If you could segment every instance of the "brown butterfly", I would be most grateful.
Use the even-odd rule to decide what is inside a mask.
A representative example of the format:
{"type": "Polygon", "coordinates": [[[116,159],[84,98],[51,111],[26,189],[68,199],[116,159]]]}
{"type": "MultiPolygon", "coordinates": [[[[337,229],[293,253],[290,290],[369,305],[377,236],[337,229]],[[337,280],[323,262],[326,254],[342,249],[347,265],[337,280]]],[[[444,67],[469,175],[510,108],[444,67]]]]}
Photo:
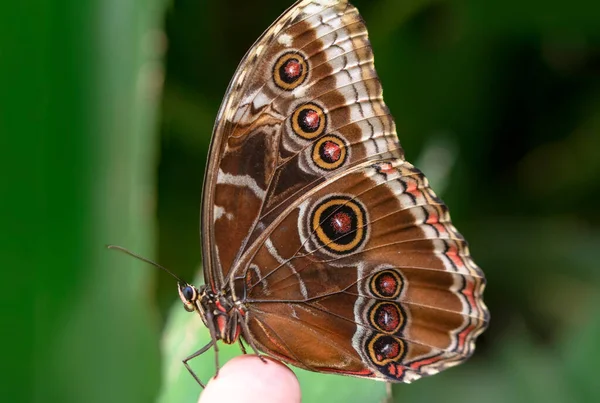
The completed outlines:
{"type": "Polygon", "coordinates": [[[230,84],[216,120],[205,179],[202,206],[202,230],[205,285],[198,287],[180,281],[178,291],[187,311],[197,312],[211,333],[212,342],[183,361],[199,384],[187,361],[216,346],[219,339],[228,344],[243,340],[254,350],[308,370],[407,383],[463,362],[474,352],[475,340],[485,329],[490,317],[481,297],[486,284],[483,272],[471,259],[466,241],[451,223],[447,207],[430,188],[424,175],[406,161],[397,137],[394,121],[382,97],[382,88],[373,63],[373,55],[365,25],[356,8],[344,0],[298,0],[256,42],[243,59],[230,84]]]}

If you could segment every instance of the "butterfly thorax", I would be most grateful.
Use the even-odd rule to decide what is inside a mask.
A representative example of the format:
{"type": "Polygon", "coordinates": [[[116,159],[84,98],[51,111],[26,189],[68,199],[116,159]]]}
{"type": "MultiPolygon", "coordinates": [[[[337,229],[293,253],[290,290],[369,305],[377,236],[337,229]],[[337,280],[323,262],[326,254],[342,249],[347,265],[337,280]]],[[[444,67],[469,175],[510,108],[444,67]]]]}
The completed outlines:
{"type": "Polygon", "coordinates": [[[223,340],[226,344],[231,344],[237,341],[240,333],[240,322],[245,312],[242,305],[236,302],[226,290],[215,292],[209,287],[204,285],[197,288],[191,285],[185,284],[179,284],[179,293],[185,309],[191,312],[197,312],[206,326],[208,327],[212,337],[217,340],[223,340]]]}

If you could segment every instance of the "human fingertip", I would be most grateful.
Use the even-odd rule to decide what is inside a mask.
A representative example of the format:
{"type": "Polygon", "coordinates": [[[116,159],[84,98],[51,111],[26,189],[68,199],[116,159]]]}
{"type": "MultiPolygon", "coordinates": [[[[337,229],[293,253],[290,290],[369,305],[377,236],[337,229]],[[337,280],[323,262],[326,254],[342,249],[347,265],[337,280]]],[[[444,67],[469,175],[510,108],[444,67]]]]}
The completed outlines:
{"type": "Polygon", "coordinates": [[[299,403],[301,399],[300,386],[294,373],[280,362],[267,358],[263,361],[256,355],[244,355],[231,360],[222,367],[217,377],[210,380],[200,397],[199,403],[212,403],[230,401],[241,403],[261,402],[268,403],[299,403]]]}

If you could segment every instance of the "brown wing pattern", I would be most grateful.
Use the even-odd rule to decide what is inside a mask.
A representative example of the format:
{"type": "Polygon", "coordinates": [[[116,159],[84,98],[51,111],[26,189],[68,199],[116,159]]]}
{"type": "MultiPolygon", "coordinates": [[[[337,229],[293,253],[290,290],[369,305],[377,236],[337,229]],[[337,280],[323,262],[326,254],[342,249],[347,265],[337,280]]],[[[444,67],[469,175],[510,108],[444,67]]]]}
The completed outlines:
{"type": "Polygon", "coordinates": [[[202,221],[206,282],[217,292],[241,302],[252,343],[270,354],[307,369],[406,383],[460,363],[473,354],[475,338],[485,330],[490,317],[481,297],[486,284],[484,274],[470,257],[467,243],[451,223],[448,209],[430,188],[424,175],[404,159],[393,120],[382,98],[382,88],[374,67],[366,26],[355,8],[343,0],[303,0],[296,3],[271,26],[246,55],[234,77],[218,116],[205,182],[202,221]]]}
{"type": "Polygon", "coordinates": [[[482,299],[485,282],[483,273],[470,257],[467,244],[451,223],[447,208],[429,187],[423,174],[407,162],[392,160],[360,166],[299,200],[255,249],[246,269],[236,277],[243,277],[246,286],[247,320],[254,338],[266,351],[300,366],[326,372],[339,372],[391,381],[409,382],[460,363],[472,354],[476,337],[486,328],[489,316],[482,299]],[[325,337],[331,348],[305,348],[319,343],[325,337]],[[285,333],[276,334],[276,328],[286,329],[285,333]]]}
{"type": "Polygon", "coordinates": [[[403,157],[392,118],[382,99],[382,89],[373,64],[373,57],[365,26],[356,9],[343,1],[300,1],[280,18],[251,49],[238,69],[218,117],[205,184],[202,220],[206,280],[216,289],[223,286],[229,273],[252,243],[292,200],[339,173],[365,161],[403,157]]]}

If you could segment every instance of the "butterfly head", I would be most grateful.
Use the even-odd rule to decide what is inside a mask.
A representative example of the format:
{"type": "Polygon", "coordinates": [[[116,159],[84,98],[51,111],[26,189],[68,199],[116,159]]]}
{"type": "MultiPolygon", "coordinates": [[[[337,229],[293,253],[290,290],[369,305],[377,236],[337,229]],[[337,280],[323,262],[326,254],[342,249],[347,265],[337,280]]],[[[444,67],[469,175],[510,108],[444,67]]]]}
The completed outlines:
{"type": "Polygon", "coordinates": [[[212,306],[214,305],[214,296],[204,284],[198,288],[185,282],[178,282],[178,292],[185,310],[189,312],[197,312],[206,326],[208,326],[207,317],[207,313],[213,310],[212,306]]]}
{"type": "Polygon", "coordinates": [[[178,283],[178,290],[180,298],[183,304],[186,311],[191,312],[195,311],[199,309],[199,304],[198,302],[200,293],[198,289],[191,285],[184,283],[178,283]]]}
{"type": "Polygon", "coordinates": [[[185,309],[189,312],[197,312],[206,326],[208,327],[215,340],[223,340],[225,343],[230,344],[237,340],[240,331],[238,323],[241,313],[238,309],[232,309],[233,305],[228,297],[220,293],[216,294],[207,286],[203,285],[198,288],[183,282],[178,282],[178,292],[185,309]]]}

